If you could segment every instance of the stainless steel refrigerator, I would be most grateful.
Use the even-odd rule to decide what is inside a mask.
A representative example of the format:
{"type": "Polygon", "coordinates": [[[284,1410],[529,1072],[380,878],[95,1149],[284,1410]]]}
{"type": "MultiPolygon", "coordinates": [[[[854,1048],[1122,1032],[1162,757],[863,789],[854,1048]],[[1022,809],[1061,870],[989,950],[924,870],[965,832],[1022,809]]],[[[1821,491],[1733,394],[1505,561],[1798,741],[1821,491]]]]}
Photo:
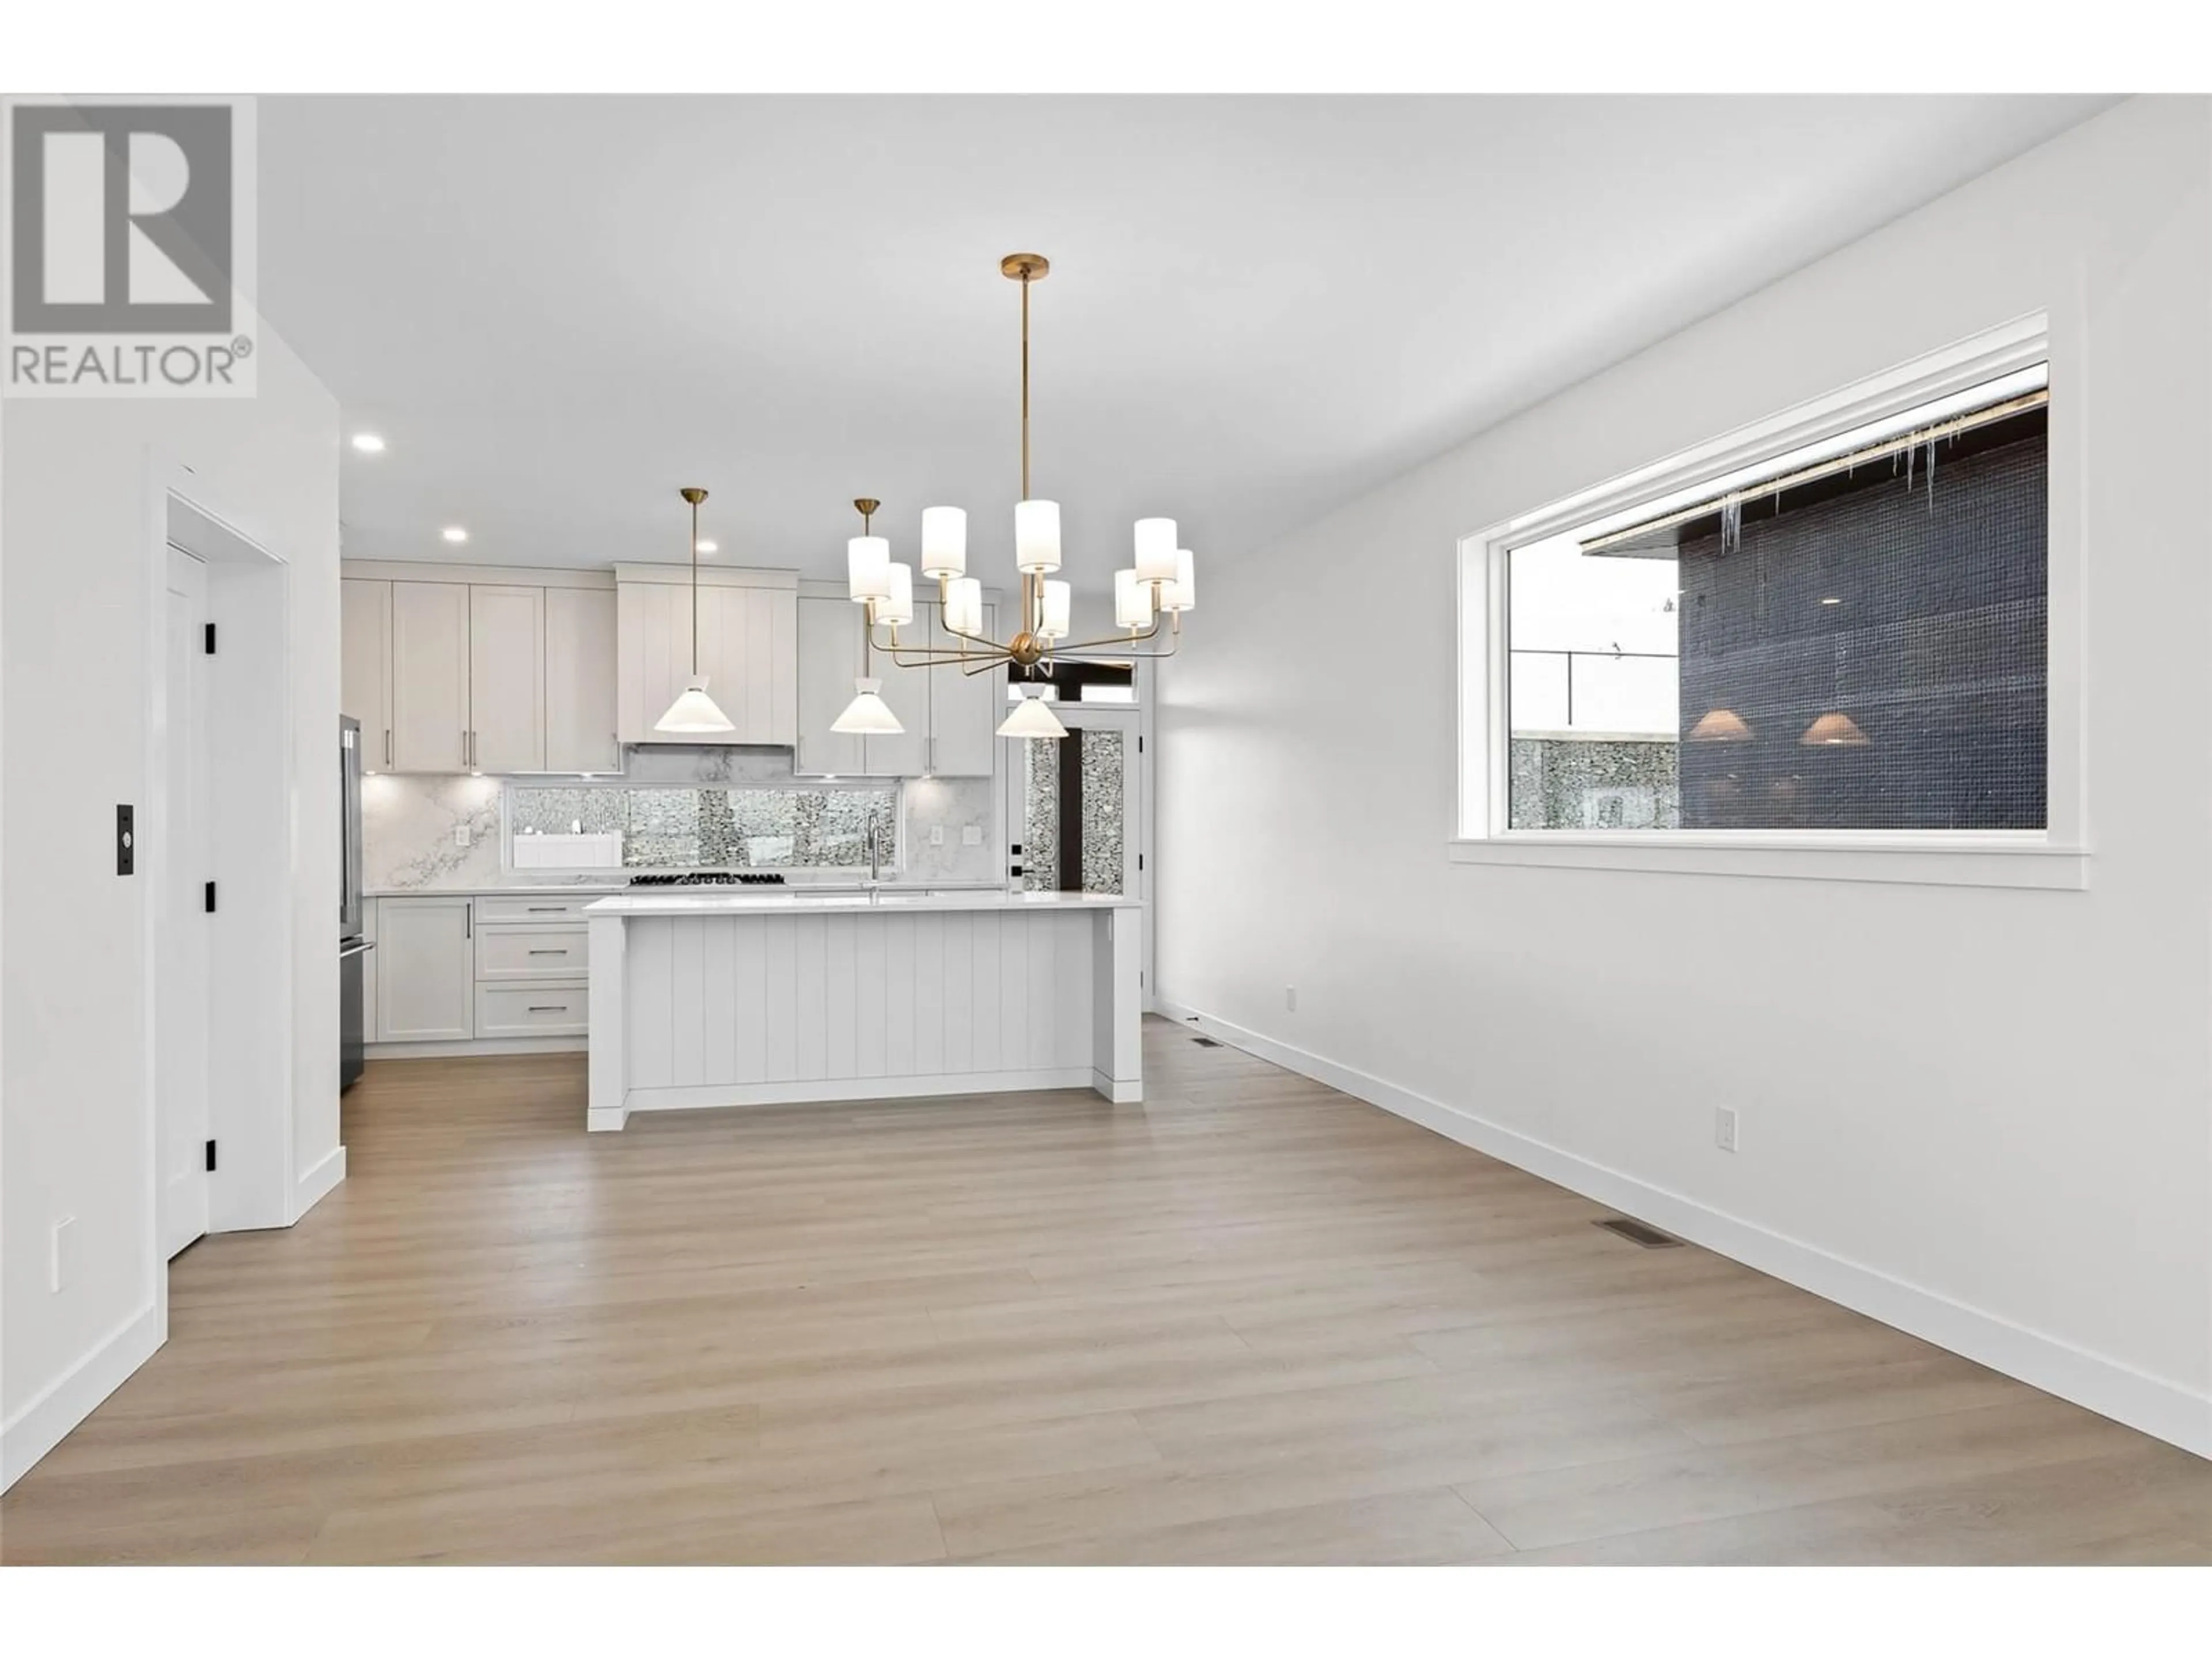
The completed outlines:
{"type": "Polygon", "coordinates": [[[363,978],[374,943],[363,938],[360,726],[356,719],[341,715],[340,751],[342,790],[342,880],[339,919],[339,959],[341,973],[341,1092],[350,1086],[362,1075],[366,1040],[363,978]]]}

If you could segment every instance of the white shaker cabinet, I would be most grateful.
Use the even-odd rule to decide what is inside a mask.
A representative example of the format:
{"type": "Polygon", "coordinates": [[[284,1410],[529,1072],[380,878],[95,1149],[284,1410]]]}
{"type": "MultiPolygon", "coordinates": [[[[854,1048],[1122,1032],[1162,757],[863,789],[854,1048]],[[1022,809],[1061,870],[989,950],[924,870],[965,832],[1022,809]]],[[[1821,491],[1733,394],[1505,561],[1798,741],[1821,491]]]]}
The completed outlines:
{"type": "Polygon", "coordinates": [[[341,712],[360,722],[363,769],[369,772],[389,771],[393,764],[391,678],[391,634],[392,582],[385,580],[347,579],[341,581],[341,712]]]}
{"type": "MultiPolygon", "coordinates": [[[[957,667],[930,669],[927,769],[940,776],[989,776],[994,771],[997,726],[1004,718],[1007,677],[1004,666],[970,677],[957,667]]],[[[921,619],[928,623],[928,644],[934,649],[957,649],[962,641],[944,627],[939,607],[921,606],[921,619]]],[[[986,637],[996,637],[996,606],[986,605],[981,631],[986,637]]]]}
{"type": "Polygon", "coordinates": [[[860,775],[866,771],[865,738],[833,732],[830,726],[854,694],[854,679],[859,676],[863,607],[848,599],[807,597],[798,600],[799,723],[793,769],[801,775],[860,775]]]}
{"type": "Polygon", "coordinates": [[[615,592],[611,588],[548,587],[544,600],[544,768],[551,772],[611,772],[620,769],[621,759],[616,730],[617,639],[615,592]]]}
{"type": "Polygon", "coordinates": [[[546,769],[545,655],[545,590],[536,586],[471,585],[467,591],[469,628],[469,704],[467,761],[471,769],[488,773],[538,772],[546,769]]]}
{"type": "Polygon", "coordinates": [[[471,899],[465,896],[385,896],[378,900],[376,965],[376,1042],[460,1041],[474,1036],[475,977],[471,899]]]}
{"type": "Polygon", "coordinates": [[[398,581],[391,583],[391,641],[392,769],[404,772],[454,773],[469,770],[467,732],[470,726],[470,591],[464,583],[398,581]]]}

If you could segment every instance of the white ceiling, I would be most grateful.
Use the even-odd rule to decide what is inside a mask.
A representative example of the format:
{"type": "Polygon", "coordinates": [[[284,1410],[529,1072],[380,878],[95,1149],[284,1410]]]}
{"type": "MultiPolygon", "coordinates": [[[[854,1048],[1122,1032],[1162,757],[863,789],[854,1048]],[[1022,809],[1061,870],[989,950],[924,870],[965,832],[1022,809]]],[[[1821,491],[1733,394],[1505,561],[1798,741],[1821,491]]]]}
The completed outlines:
{"type": "Polygon", "coordinates": [[[2104,100],[2078,98],[264,98],[260,106],[262,307],[343,403],[346,428],[381,433],[386,454],[344,453],[344,550],[352,557],[581,565],[684,556],[681,484],[710,488],[702,527],[725,561],[840,573],[854,495],[880,496],[896,556],[912,558],[921,507],[944,501],[970,510],[971,570],[1009,570],[1018,441],[1018,289],[996,270],[1006,252],[1042,251],[1054,271],[1034,293],[1036,492],[1062,501],[1071,574],[1091,587],[1128,559],[1131,520],[1169,514],[1200,554],[1233,555],[1867,232],[2095,112],[2104,100]],[[439,540],[446,524],[469,528],[464,549],[439,540]]]}

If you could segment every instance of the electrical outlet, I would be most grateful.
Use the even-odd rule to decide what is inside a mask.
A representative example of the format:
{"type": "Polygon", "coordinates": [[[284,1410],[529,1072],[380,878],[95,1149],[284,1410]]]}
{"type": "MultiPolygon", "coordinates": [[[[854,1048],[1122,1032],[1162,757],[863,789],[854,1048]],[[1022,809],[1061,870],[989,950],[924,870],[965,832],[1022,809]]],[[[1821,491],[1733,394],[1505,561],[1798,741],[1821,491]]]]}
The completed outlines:
{"type": "Polygon", "coordinates": [[[1738,1114],[1735,1109],[1721,1108],[1715,1111],[1715,1145],[1722,1151],[1734,1154],[1738,1149],[1738,1114]]]}
{"type": "Polygon", "coordinates": [[[466,848],[471,845],[471,836],[469,825],[465,823],[456,823],[454,830],[454,843],[457,848],[466,848]]]}
{"type": "Polygon", "coordinates": [[[933,847],[942,847],[945,843],[945,830],[943,825],[933,825],[929,832],[929,844],[933,847]]]}
{"type": "Polygon", "coordinates": [[[52,1224],[50,1263],[50,1287],[52,1291],[58,1292],[69,1288],[75,1283],[77,1274],[76,1222],[73,1216],[62,1218],[52,1224]]]}
{"type": "Polygon", "coordinates": [[[1285,1005],[1287,1012],[1296,1012],[1297,1005],[1297,994],[1295,986],[1285,988],[1285,1005]]]}
{"type": "Polygon", "coordinates": [[[983,842],[983,833],[981,825],[969,824],[963,827],[962,835],[963,845],[969,848],[981,846],[983,842]]]}

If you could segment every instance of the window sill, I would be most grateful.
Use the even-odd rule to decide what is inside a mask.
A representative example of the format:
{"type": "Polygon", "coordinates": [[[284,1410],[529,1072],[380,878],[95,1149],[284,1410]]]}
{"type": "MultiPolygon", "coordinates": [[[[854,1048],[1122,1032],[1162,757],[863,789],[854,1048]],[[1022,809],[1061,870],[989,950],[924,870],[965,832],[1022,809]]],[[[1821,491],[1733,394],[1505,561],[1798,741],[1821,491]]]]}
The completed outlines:
{"type": "Polygon", "coordinates": [[[1782,839],[1674,832],[1524,832],[1484,839],[1455,839],[1448,843],[1448,859],[1457,864],[1913,884],[2071,890],[2087,888],[2087,851],[2037,841],[1961,836],[1956,842],[1850,836],[1782,839]]]}

